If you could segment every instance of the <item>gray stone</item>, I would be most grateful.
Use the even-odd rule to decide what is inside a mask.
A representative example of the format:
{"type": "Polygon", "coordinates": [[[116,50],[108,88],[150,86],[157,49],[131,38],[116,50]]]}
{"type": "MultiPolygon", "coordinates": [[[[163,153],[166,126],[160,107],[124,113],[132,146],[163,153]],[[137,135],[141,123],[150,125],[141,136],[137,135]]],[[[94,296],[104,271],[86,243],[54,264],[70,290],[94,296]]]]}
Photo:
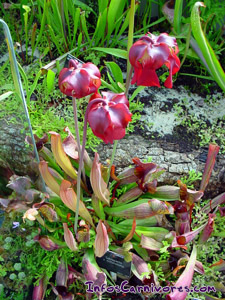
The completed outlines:
{"type": "Polygon", "coordinates": [[[188,164],[184,163],[182,164],[171,164],[169,167],[169,171],[170,173],[174,173],[182,175],[183,174],[187,174],[189,170],[189,168],[188,164]]]}
{"type": "Polygon", "coordinates": [[[175,152],[169,151],[164,151],[165,161],[171,163],[176,163],[174,164],[178,163],[183,162],[183,161],[180,154],[175,152]]]}
{"type": "Polygon", "coordinates": [[[151,156],[156,156],[164,154],[163,153],[163,149],[161,148],[151,148],[150,147],[149,152],[151,156]]]}

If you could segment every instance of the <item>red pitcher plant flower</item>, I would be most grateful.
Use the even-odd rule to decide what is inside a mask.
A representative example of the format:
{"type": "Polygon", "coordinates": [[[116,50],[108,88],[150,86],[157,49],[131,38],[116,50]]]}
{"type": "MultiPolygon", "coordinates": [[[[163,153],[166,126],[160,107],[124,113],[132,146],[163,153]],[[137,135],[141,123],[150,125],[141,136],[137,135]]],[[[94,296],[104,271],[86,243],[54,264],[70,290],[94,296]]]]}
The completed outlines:
{"type": "Polygon", "coordinates": [[[158,36],[154,35],[150,33],[148,33],[132,45],[129,52],[129,59],[131,64],[134,68],[134,75],[131,82],[132,84],[137,83],[137,85],[148,86],[155,86],[160,87],[159,80],[155,71],[164,65],[169,68],[169,76],[166,80],[164,84],[166,88],[172,88],[172,76],[179,71],[180,65],[180,61],[177,55],[179,51],[175,37],[170,37],[167,33],[163,33],[158,36]]]}
{"type": "Polygon", "coordinates": [[[99,137],[106,143],[113,143],[114,140],[118,140],[122,139],[125,135],[125,130],[128,124],[131,120],[132,115],[129,110],[129,103],[124,93],[117,94],[110,92],[102,92],[103,97],[91,98],[93,99],[89,102],[88,121],[90,126],[95,136],[99,137]]]}
{"type": "Polygon", "coordinates": [[[101,78],[100,80],[101,75],[99,69],[93,64],[89,62],[82,64],[77,61],[73,59],[69,61],[69,68],[63,68],[59,75],[59,87],[62,93],[66,94],[65,95],[77,98],[81,98],[89,95],[93,93],[98,92],[97,91],[101,84],[101,78]]]}

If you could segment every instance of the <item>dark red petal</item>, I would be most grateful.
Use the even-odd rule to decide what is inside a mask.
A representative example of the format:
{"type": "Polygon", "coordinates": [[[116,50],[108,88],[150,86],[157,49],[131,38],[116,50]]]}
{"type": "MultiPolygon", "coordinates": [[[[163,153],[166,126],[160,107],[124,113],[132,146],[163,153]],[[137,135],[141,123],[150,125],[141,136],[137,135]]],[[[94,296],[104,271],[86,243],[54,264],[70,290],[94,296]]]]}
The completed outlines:
{"type": "Polygon", "coordinates": [[[118,103],[125,104],[129,109],[129,102],[125,94],[126,93],[119,93],[121,94],[117,94],[113,99],[114,103],[118,103]]]}
{"type": "Polygon", "coordinates": [[[69,62],[69,68],[74,68],[75,69],[83,67],[82,66],[81,62],[80,64],[79,61],[74,59],[70,59],[69,62]]]}
{"type": "Polygon", "coordinates": [[[73,88],[72,95],[73,96],[77,98],[80,98],[88,95],[89,93],[90,76],[86,70],[82,69],[76,69],[66,80],[67,83],[73,88]]]}
{"type": "MultiPolygon", "coordinates": [[[[178,200],[176,200],[174,206],[173,206],[175,211],[178,213],[186,213],[187,211],[187,204],[182,202],[178,200]]],[[[178,216],[179,218],[183,216],[178,216]]]]}
{"type": "Polygon", "coordinates": [[[146,63],[142,65],[144,66],[147,65],[156,70],[157,69],[161,67],[168,59],[168,58],[170,55],[170,49],[167,45],[163,44],[158,44],[160,45],[153,45],[153,46],[148,48],[148,54],[151,59],[151,63],[149,65],[149,63],[146,59],[146,63]]]}
{"type": "Polygon", "coordinates": [[[168,63],[167,61],[166,65],[169,69],[169,75],[164,84],[164,86],[168,88],[172,88],[172,75],[173,75],[179,71],[180,67],[180,61],[178,57],[174,54],[175,55],[170,55],[169,59],[168,57],[168,63]]]}
{"type": "Polygon", "coordinates": [[[148,40],[151,41],[152,45],[153,44],[157,43],[158,36],[155,35],[149,32],[145,35],[144,39],[146,39],[147,36],[148,38],[148,40]]]}
{"type": "Polygon", "coordinates": [[[124,129],[131,120],[131,117],[132,115],[126,105],[121,103],[119,103],[108,107],[108,109],[113,126],[118,127],[124,127],[124,129]]]}
{"type": "MultiPolygon", "coordinates": [[[[115,140],[119,140],[123,138],[124,137],[126,132],[125,129],[126,128],[120,127],[114,127],[112,133],[113,142],[115,140]]],[[[110,136],[110,131],[109,134],[110,136]]]]}
{"type": "Polygon", "coordinates": [[[60,71],[59,76],[59,88],[63,80],[67,78],[69,76],[70,76],[73,71],[73,69],[64,68],[60,71]]]}
{"type": "Polygon", "coordinates": [[[137,85],[140,86],[155,86],[160,87],[159,80],[156,73],[154,69],[151,69],[146,66],[146,67],[141,70],[143,71],[138,70],[137,85]]]}
{"type": "Polygon", "coordinates": [[[151,34],[149,31],[146,35],[139,39],[142,41],[144,41],[148,44],[154,44],[156,41],[156,36],[152,34],[151,34]]]}
{"type": "Polygon", "coordinates": [[[125,135],[125,129],[122,127],[116,127],[112,125],[114,124],[111,124],[107,129],[104,134],[104,136],[103,140],[105,143],[109,143],[113,144],[114,140],[118,140],[122,139],[125,135]]]}
{"type": "Polygon", "coordinates": [[[131,84],[135,84],[140,76],[141,76],[143,70],[141,66],[140,68],[134,67],[134,73],[133,77],[131,81],[131,84]]]}
{"type": "MultiPolygon", "coordinates": [[[[88,115],[88,121],[93,132],[96,136],[102,139],[106,143],[113,143],[113,141],[123,138],[125,134],[125,129],[127,125],[131,120],[131,114],[126,104],[120,103],[114,104],[112,101],[107,104],[106,100],[102,99],[103,102],[99,102],[93,103],[92,108],[91,106],[88,115]]],[[[92,103],[90,101],[89,105],[92,103]]]]}
{"type": "Polygon", "coordinates": [[[100,79],[90,78],[89,93],[88,95],[96,92],[100,86],[101,85],[101,81],[100,79]]]}
{"type": "Polygon", "coordinates": [[[89,100],[89,102],[98,98],[101,98],[101,96],[98,92],[93,94],[92,95],[89,100]]]}
{"type": "Polygon", "coordinates": [[[144,55],[147,50],[148,44],[144,42],[139,40],[140,41],[135,42],[130,49],[129,54],[129,58],[131,65],[135,67],[140,67],[141,65],[140,59],[141,61],[141,59],[144,55]]]}
{"type": "Polygon", "coordinates": [[[100,79],[101,77],[101,75],[99,69],[94,64],[90,63],[86,63],[82,65],[82,69],[85,69],[89,74],[92,78],[96,77],[96,79],[100,79]]]}
{"type": "Polygon", "coordinates": [[[125,104],[129,109],[129,102],[125,94],[126,93],[115,94],[117,93],[109,92],[102,92],[103,98],[104,99],[108,101],[109,102],[117,103],[121,103],[125,104]]]}
{"type": "Polygon", "coordinates": [[[157,39],[157,43],[165,43],[167,46],[177,48],[177,44],[176,39],[177,38],[169,36],[167,33],[163,33],[159,35],[157,39]]]}
{"type": "Polygon", "coordinates": [[[88,121],[91,128],[94,134],[98,137],[104,140],[105,134],[107,129],[111,124],[110,116],[108,111],[102,106],[100,107],[91,109],[88,114],[88,121]]]}
{"type": "Polygon", "coordinates": [[[70,60],[69,64],[72,68],[65,68],[60,72],[59,77],[59,85],[60,89],[64,94],[78,98],[81,98],[91,94],[92,93],[96,93],[101,84],[101,78],[100,80],[101,75],[98,69],[95,65],[91,63],[81,64],[75,60],[70,60]]]}

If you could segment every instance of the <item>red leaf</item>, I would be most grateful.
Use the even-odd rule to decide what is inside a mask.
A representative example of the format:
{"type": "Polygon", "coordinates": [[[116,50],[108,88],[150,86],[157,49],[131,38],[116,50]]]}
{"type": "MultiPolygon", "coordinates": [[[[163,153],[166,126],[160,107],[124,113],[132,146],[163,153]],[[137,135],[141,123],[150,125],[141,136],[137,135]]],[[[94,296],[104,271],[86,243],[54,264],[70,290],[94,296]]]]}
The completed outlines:
{"type": "Polygon", "coordinates": [[[210,144],[209,147],[208,154],[205,166],[200,187],[200,190],[204,192],[205,189],[208,183],[214,166],[217,154],[218,154],[220,147],[216,144],[210,144]]]}

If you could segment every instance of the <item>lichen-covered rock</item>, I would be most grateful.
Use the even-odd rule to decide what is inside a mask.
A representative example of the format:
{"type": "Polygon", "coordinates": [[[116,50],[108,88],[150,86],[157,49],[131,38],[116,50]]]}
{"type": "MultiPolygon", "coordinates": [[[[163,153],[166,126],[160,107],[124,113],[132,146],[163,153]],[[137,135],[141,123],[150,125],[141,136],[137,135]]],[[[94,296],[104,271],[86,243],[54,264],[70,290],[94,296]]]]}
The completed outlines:
{"type": "Polygon", "coordinates": [[[17,119],[13,116],[8,116],[1,119],[0,126],[0,167],[4,168],[8,167],[14,172],[19,175],[27,175],[34,176],[37,172],[37,168],[36,170],[33,163],[32,152],[32,148],[26,146],[25,141],[26,134],[29,132],[24,130],[24,123],[21,119],[17,119]]]}
{"type": "MultiPolygon", "coordinates": [[[[126,167],[132,164],[132,157],[138,157],[142,160],[152,157],[152,162],[156,163],[160,167],[164,168],[165,172],[158,180],[159,184],[174,184],[179,179],[184,176],[189,176],[189,171],[193,170],[203,173],[207,156],[207,148],[200,149],[185,153],[180,152],[179,144],[166,142],[162,140],[148,140],[139,135],[132,134],[119,141],[117,148],[117,154],[114,161],[116,168],[116,172],[120,172],[126,167]]],[[[215,166],[208,186],[207,187],[205,195],[215,196],[225,191],[225,162],[224,155],[219,154],[217,157],[215,166]]],[[[106,162],[106,160],[111,158],[113,146],[109,144],[102,144],[97,148],[102,162],[106,162]]],[[[199,188],[199,182],[196,182],[196,188],[199,188]]]]}

